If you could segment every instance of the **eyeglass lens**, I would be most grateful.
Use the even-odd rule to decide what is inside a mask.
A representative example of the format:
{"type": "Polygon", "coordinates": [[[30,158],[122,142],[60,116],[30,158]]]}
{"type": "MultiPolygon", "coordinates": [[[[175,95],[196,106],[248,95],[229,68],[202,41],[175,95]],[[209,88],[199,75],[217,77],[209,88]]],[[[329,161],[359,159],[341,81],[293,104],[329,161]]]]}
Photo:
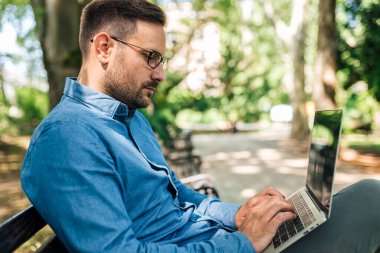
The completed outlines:
{"type": "Polygon", "coordinates": [[[162,61],[163,63],[163,58],[159,53],[155,52],[151,52],[151,54],[149,56],[148,62],[149,66],[153,67],[151,68],[156,68],[162,61]]]}

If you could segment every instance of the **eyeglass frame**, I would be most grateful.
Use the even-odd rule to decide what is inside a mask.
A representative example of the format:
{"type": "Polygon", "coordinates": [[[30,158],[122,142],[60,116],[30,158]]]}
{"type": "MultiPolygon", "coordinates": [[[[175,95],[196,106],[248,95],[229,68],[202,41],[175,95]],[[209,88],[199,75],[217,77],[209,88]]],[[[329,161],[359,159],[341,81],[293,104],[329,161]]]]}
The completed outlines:
{"type": "MultiPolygon", "coordinates": [[[[147,53],[149,55],[142,53],[147,59],[147,65],[153,69],[157,68],[160,64],[164,64],[167,62],[167,58],[162,56],[161,53],[158,52],[154,50],[149,50],[136,45],[128,42],[123,41],[114,36],[110,36],[110,38],[125,45],[134,47],[138,48],[147,53]],[[151,60],[155,58],[151,57],[156,54],[159,58],[160,59],[156,64],[152,66],[150,63],[151,60]]],[[[91,42],[93,42],[93,39],[91,39],[91,42]]]]}

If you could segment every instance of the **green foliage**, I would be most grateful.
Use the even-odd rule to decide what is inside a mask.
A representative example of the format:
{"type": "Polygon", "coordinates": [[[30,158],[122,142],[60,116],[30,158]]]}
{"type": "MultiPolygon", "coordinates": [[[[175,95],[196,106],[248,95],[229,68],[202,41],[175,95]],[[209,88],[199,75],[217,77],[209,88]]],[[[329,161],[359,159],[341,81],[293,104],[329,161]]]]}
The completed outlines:
{"type": "Polygon", "coordinates": [[[375,113],[380,111],[380,106],[378,102],[371,96],[369,91],[363,91],[359,93],[354,93],[350,94],[345,105],[345,117],[344,128],[351,131],[365,127],[369,130],[374,128],[373,122],[373,118],[375,113]]]}
{"type": "Polygon", "coordinates": [[[266,112],[272,104],[287,102],[288,99],[284,92],[279,88],[284,71],[279,68],[280,64],[276,61],[275,46],[271,37],[269,26],[265,21],[262,13],[254,12],[248,19],[244,19],[242,7],[238,5],[238,1],[228,0],[220,0],[215,2],[214,8],[217,12],[215,20],[219,25],[221,32],[221,52],[222,60],[219,67],[220,75],[220,80],[223,85],[223,93],[218,97],[214,98],[216,106],[219,112],[225,115],[225,120],[234,123],[238,121],[252,122],[260,120],[262,114],[266,112]],[[248,40],[249,36],[253,39],[248,40]]]}
{"type": "Polygon", "coordinates": [[[2,134],[10,130],[11,126],[11,122],[8,114],[9,110],[9,106],[5,105],[4,104],[1,98],[0,99],[0,134],[2,134]]]}
{"type": "Polygon", "coordinates": [[[20,87],[16,89],[16,102],[19,109],[21,110],[22,114],[16,121],[20,129],[23,134],[30,134],[34,129],[43,119],[47,115],[49,106],[49,102],[47,94],[41,91],[34,88],[28,87],[20,87]]]}
{"type": "Polygon", "coordinates": [[[342,2],[342,9],[345,15],[339,27],[340,39],[338,46],[339,56],[340,56],[339,69],[348,76],[344,85],[346,89],[350,87],[358,81],[363,81],[367,83],[371,94],[380,102],[380,66],[378,63],[378,58],[380,54],[380,6],[377,0],[357,1],[359,0],[348,0],[342,2]]]}
{"type": "MultiPolygon", "coordinates": [[[[25,17],[28,10],[29,6],[28,7],[29,0],[0,0],[0,30],[1,32],[3,21],[10,23],[11,23],[16,27],[21,27],[21,23],[24,17],[25,17]]],[[[17,31],[19,33],[21,29],[17,31]]]]}
{"type": "Polygon", "coordinates": [[[374,135],[362,134],[354,133],[356,134],[346,134],[345,136],[345,140],[343,144],[345,146],[350,149],[353,149],[361,153],[372,154],[378,156],[380,156],[380,139],[378,135],[374,135]]]}

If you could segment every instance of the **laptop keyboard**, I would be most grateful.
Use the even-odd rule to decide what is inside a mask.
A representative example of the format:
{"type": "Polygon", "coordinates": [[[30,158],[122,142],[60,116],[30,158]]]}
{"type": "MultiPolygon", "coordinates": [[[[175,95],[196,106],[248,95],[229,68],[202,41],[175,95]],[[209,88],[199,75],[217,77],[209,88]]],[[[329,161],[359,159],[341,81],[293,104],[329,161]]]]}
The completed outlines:
{"type": "Polygon", "coordinates": [[[316,219],[310,209],[303,197],[301,193],[297,193],[289,200],[292,204],[297,214],[297,216],[295,219],[284,222],[279,228],[275,236],[272,241],[275,249],[280,246],[280,245],[288,240],[301,231],[306,227],[316,221],[316,219]]]}

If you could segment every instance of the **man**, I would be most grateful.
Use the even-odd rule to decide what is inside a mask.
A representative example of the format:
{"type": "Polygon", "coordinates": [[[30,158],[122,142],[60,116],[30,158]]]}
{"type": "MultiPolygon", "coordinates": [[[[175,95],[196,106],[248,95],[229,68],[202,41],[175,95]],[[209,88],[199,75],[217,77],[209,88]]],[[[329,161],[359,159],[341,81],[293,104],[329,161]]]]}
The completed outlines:
{"type": "Polygon", "coordinates": [[[240,206],[221,202],[215,198],[209,198],[185,187],[177,179],[166,163],[152,129],[144,117],[136,109],[147,107],[158,86],[164,79],[165,34],[163,28],[165,24],[165,15],[160,8],[144,0],[94,0],[84,8],[81,19],[79,41],[83,60],[78,79],[68,78],[61,101],[35,131],[22,168],[21,177],[23,189],[35,207],[49,224],[68,250],[72,252],[261,252],[270,242],[281,223],[296,217],[292,207],[277,190],[269,188],[240,206]]]}

